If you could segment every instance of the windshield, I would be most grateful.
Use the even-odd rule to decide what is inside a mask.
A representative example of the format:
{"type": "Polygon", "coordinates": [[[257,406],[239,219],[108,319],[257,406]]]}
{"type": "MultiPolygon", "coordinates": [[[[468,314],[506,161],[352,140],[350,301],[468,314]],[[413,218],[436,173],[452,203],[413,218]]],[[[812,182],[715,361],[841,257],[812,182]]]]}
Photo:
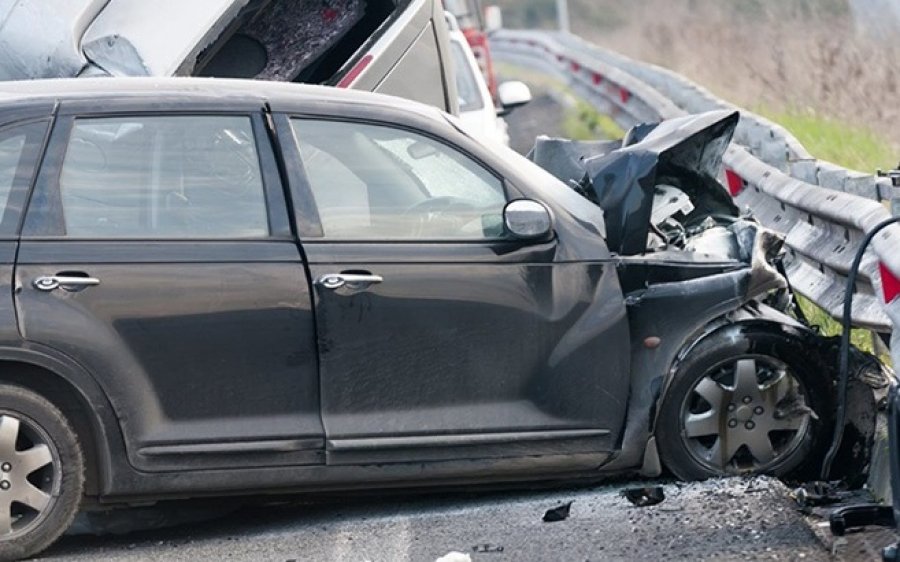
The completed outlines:
{"type": "Polygon", "coordinates": [[[476,77],[465,53],[463,45],[458,40],[451,40],[451,46],[459,101],[460,111],[474,111],[484,108],[484,101],[481,96],[479,90],[476,77]]]}

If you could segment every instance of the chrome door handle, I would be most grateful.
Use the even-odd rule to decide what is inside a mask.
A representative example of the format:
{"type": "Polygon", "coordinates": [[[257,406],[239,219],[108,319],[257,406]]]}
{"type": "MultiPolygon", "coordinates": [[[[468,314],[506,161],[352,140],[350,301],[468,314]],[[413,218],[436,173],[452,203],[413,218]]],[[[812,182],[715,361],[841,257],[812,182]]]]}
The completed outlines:
{"type": "Polygon", "coordinates": [[[378,275],[368,274],[325,274],[318,278],[316,284],[330,290],[335,290],[345,286],[350,289],[359,290],[373,284],[378,284],[383,282],[383,277],[378,275]]]}
{"type": "Polygon", "coordinates": [[[61,287],[65,290],[77,290],[86,287],[99,285],[101,280],[91,277],[69,276],[41,276],[34,280],[33,284],[36,289],[43,291],[51,291],[61,287]]]}

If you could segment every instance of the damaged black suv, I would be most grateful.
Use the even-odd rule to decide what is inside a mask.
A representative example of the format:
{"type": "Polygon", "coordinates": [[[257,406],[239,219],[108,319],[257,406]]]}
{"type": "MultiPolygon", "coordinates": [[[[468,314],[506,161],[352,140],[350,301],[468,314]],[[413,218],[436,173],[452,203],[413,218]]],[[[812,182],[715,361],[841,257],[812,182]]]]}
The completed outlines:
{"type": "Polygon", "coordinates": [[[196,79],[88,79],[0,85],[0,285],[0,473],[0,557],[28,556],[46,547],[67,528],[77,511],[177,497],[514,481],[633,471],[653,476],[666,469],[685,480],[745,472],[791,473],[814,461],[831,432],[833,345],[790,316],[791,295],[778,268],[781,240],[740,215],[715,178],[738,115],[720,112],[640,129],[618,149],[589,159],[561,149],[559,158],[544,159],[554,143],[540,144],[534,156],[572,186],[506,149],[483,146],[438,110],[378,95],[297,85],[196,79]]]}

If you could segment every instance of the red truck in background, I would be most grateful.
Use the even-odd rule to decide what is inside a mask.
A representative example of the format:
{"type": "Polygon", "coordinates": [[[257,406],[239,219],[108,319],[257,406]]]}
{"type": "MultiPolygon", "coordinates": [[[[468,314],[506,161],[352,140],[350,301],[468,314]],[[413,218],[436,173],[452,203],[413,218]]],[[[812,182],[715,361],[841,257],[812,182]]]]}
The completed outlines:
{"type": "Polygon", "coordinates": [[[444,0],[444,7],[457,18],[460,28],[473,52],[480,69],[483,74],[491,95],[496,103],[498,96],[498,85],[490,52],[482,0],[444,0]]]}

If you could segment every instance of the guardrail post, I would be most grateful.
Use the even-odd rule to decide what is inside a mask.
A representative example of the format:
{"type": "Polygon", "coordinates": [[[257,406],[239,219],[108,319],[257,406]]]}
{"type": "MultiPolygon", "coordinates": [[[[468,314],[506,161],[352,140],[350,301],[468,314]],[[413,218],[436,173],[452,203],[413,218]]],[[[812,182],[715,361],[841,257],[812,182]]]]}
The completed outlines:
{"type": "MultiPolygon", "coordinates": [[[[900,169],[886,171],[878,170],[876,175],[880,178],[886,178],[890,183],[888,186],[881,182],[881,185],[887,187],[890,191],[889,199],[891,204],[891,212],[893,216],[900,216],[900,169]]],[[[884,195],[879,190],[880,195],[884,195]]]]}
{"type": "Polygon", "coordinates": [[[794,160],[789,163],[791,176],[804,182],[811,184],[817,184],[818,180],[817,176],[818,172],[818,165],[816,160],[812,159],[802,159],[800,160],[794,160]]]}
{"type": "Polygon", "coordinates": [[[570,33],[570,21],[568,7],[568,0],[556,0],[557,8],[558,25],[561,32],[570,33]]]}
{"type": "Polygon", "coordinates": [[[899,182],[894,182],[892,193],[891,202],[891,211],[893,216],[900,216],[900,185],[898,185],[899,182]]]}

